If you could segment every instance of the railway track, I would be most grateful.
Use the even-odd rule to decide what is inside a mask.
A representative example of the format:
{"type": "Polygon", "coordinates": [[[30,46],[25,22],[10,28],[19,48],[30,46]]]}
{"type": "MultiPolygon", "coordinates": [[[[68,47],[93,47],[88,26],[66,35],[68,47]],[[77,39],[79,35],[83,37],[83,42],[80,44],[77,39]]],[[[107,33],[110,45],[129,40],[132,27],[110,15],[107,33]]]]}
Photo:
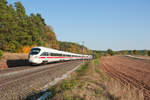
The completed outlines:
{"type": "MultiPolygon", "coordinates": [[[[139,80],[134,76],[132,75],[134,74],[131,74],[127,75],[129,74],[125,72],[127,71],[123,72],[123,71],[119,69],[120,65],[121,67],[125,68],[125,67],[127,68],[132,66],[125,64],[127,65],[123,64],[126,63],[125,61],[124,63],[121,58],[118,59],[121,59],[121,62],[119,62],[120,61],[114,63],[110,63],[109,60],[105,61],[107,60],[101,61],[101,67],[105,72],[111,76],[116,79],[119,79],[122,84],[129,84],[137,88],[137,90],[143,91],[144,99],[146,100],[150,100],[150,86],[148,85],[144,82],[140,80],[139,80]],[[115,66],[119,66],[119,67],[113,67],[115,66]],[[119,63],[123,63],[121,64],[119,63]]],[[[135,66],[135,62],[131,62],[129,63],[134,63],[135,66]]],[[[137,71],[139,70],[134,70],[137,71]]]]}
{"type": "MultiPolygon", "coordinates": [[[[72,69],[78,65],[81,64],[81,61],[71,61],[67,62],[53,64],[49,64],[41,66],[33,67],[33,68],[28,66],[28,68],[22,68],[16,71],[14,70],[11,72],[14,74],[7,74],[7,71],[3,72],[1,70],[0,75],[0,96],[1,100],[17,100],[26,98],[27,96],[32,94],[32,93],[41,89],[45,85],[53,80],[58,77],[59,77],[68,71],[72,69]]],[[[10,69],[9,72],[10,73],[11,73],[10,69]]]]}

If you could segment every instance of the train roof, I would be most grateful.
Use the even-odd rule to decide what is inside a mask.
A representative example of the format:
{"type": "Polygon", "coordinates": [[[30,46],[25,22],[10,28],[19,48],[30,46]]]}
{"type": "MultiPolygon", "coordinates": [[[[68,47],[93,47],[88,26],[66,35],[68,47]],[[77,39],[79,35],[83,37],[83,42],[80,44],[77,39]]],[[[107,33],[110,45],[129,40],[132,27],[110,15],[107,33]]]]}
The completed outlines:
{"type": "Polygon", "coordinates": [[[65,55],[69,54],[67,55],[73,55],[84,56],[81,54],[77,54],[69,52],[56,50],[57,49],[48,48],[40,46],[38,47],[33,47],[35,48],[39,48],[45,51],[54,52],[52,53],[56,53],[67,54],[65,55]]]}
{"type": "Polygon", "coordinates": [[[32,47],[35,48],[40,48],[42,50],[51,52],[55,53],[66,54],[64,55],[69,55],[82,56],[91,56],[93,55],[89,55],[77,54],[69,52],[56,50],[57,49],[48,48],[40,46],[36,46],[38,47],[32,47]]]}
{"type": "Polygon", "coordinates": [[[35,47],[33,48],[39,48],[45,51],[49,51],[50,52],[63,54],[70,55],[83,56],[91,56],[93,55],[89,55],[77,54],[69,52],[56,50],[57,49],[48,48],[40,46],[35,47]]]}

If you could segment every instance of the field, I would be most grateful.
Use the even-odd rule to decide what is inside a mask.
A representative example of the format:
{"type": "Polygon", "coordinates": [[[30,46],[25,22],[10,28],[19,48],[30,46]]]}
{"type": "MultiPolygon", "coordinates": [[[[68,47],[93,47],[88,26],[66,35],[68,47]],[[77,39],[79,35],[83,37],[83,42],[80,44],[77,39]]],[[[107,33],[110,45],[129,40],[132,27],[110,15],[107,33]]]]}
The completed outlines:
{"type": "MultiPolygon", "coordinates": [[[[74,73],[73,73],[71,77],[53,87],[49,89],[52,94],[48,100],[142,100],[146,99],[146,93],[149,93],[147,89],[144,89],[141,84],[138,84],[138,81],[134,82],[135,84],[134,83],[129,81],[133,73],[135,73],[135,74],[132,79],[136,80],[136,68],[137,70],[139,68],[134,65],[133,66],[134,69],[130,70],[127,69],[133,65],[128,65],[133,62],[133,64],[138,63],[143,61],[127,57],[119,56],[115,56],[111,57],[105,57],[103,58],[91,61],[87,64],[83,66],[78,70],[74,73]],[[129,74],[133,71],[131,70],[134,70],[132,74],[129,74]],[[120,73],[126,73],[122,75],[120,73]],[[145,91],[144,93],[142,92],[145,91]]],[[[142,62],[149,63],[150,63],[149,61],[144,61],[142,62]]],[[[140,67],[143,64],[139,63],[141,64],[140,67]]]]}
{"type": "Polygon", "coordinates": [[[106,57],[102,59],[101,60],[100,67],[107,73],[114,78],[119,80],[123,83],[121,84],[132,84],[130,85],[134,87],[138,90],[136,91],[140,91],[143,92],[144,98],[145,100],[149,100],[150,98],[150,77],[149,79],[150,75],[150,60],[137,59],[135,58],[120,56],[116,56],[112,57],[106,57]]]}

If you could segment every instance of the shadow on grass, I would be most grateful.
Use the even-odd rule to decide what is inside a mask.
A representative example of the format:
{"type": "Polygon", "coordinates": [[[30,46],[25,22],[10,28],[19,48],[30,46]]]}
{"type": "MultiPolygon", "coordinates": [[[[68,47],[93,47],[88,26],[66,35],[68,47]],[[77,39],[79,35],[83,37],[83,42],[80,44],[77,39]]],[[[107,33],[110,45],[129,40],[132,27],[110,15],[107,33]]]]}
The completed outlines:
{"type": "Polygon", "coordinates": [[[42,91],[38,93],[34,93],[31,95],[26,97],[24,100],[36,100],[40,97],[45,93],[49,91],[42,91]]]}

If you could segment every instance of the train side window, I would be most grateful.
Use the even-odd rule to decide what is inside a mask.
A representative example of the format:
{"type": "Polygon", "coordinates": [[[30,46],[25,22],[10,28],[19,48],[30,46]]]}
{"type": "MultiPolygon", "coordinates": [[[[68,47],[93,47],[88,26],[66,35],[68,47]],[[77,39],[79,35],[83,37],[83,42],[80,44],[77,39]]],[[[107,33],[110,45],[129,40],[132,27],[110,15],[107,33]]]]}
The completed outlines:
{"type": "Polygon", "coordinates": [[[61,56],[61,54],[57,54],[57,56],[61,56]]]}
{"type": "Polygon", "coordinates": [[[62,54],[55,53],[51,53],[51,56],[62,56],[62,54]]]}
{"type": "Polygon", "coordinates": [[[51,53],[51,56],[55,56],[54,53],[51,53]]]}
{"type": "Polygon", "coordinates": [[[51,53],[48,53],[48,56],[51,56],[51,53]]]}
{"type": "Polygon", "coordinates": [[[57,53],[54,53],[54,56],[58,56],[57,53]]]}
{"type": "Polygon", "coordinates": [[[39,56],[48,56],[48,52],[44,52],[39,56]]]}
{"type": "Polygon", "coordinates": [[[68,57],[69,57],[69,55],[65,55],[68,57]]]}
{"type": "Polygon", "coordinates": [[[49,56],[48,52],[46,52],[46,56],[49,56]]]}

